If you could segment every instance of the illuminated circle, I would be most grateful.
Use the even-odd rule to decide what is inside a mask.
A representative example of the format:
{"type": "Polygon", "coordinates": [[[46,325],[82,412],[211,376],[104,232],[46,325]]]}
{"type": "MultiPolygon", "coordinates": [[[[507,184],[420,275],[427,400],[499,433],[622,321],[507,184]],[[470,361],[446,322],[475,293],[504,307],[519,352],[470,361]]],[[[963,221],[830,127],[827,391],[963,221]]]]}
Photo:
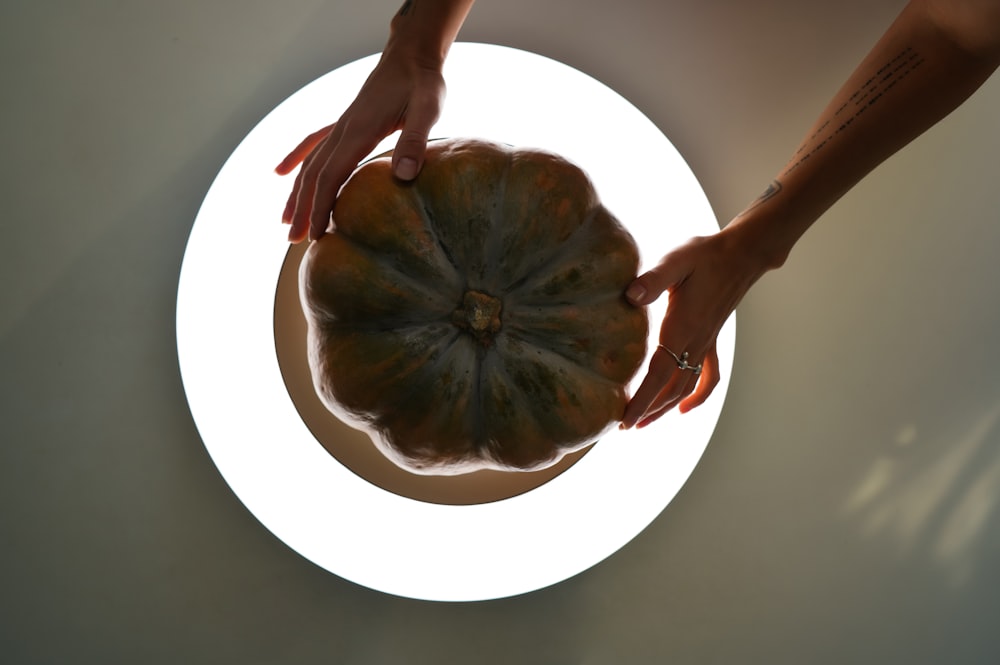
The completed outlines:
{"type": "MultiPolygon", "coordinates": [[[[184,257],[178,289],[177,330],[180,369],[193,418],[210,455],[230,487],[256,518],[291,548],[328,571],[366,587],[400,596],[441,601],[483,600],[526,593],[567,579],[602,561],[634,538],[666,507],[694,469],[714,430],[727,390],[735,339],[735,320],[727,322],[717,342],[722,381],[705,405],[682,417],[674,411],[646,429],[611,433],[563,474],[530,491],[503,500],[469,505],[445,505],[411,499],[383,490],[347,470],[317,442],[299,416],[283,382],[275,352],[273,310],[277,278],[288,249],[280,214],[293,180],[274,175],[273,166],[306,134],[327,124],[349,104],[378,59],[371,56],[339,68],[299,90],[258,124],[227,160],[208,193],[193,226],[184,257]]],[[[642,113],[606,86],[570,67],[538,55],[498,46],[462,43],[454,45],[445,71],[450,93],[435,136],[473,136],[556,151],[585,168],[605,205],[632,231],[643,253],[644,270],[687,237],[717,232],[718,225],[698,181],[670,142],[642,113]]],[[[651,307],[652,348],[666,302],[651,307]]],[[[393,136],[375,150],[391,149],[393,136]]]]}

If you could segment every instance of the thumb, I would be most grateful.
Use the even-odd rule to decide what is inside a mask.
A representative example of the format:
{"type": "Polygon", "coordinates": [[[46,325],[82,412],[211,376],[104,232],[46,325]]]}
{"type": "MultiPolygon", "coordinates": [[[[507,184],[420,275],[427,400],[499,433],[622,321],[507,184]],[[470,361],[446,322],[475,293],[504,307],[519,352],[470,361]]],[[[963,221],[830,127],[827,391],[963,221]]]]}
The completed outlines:
{"type": "Polygon", "coordinates": [[[392,160],[393,172],[397,178],[406,181],[413,180],[418,174],[422,166],[426,147],[427,135],[405,130],[401,134],[394,151],[392,160]]]}
{"type": "Polygon", "coordinates": [[[393,171],[397,178],[408,181],[416,177],[422,166],[428,137],[432,128],[437,121],[440,114],[441,106],[440,98],[432,96],[423,103],[415,105],[408,112],[399,138],[393,153],[392,165],[393,171]]]}
{"type": "Polygon", "coordinates": [[[683,282],[690,272],[685,264],[675,252],[665,255],[658,265],[633,280],[626,290],[625,295],[627,300],[632,304],[638,306],[648,305],[656,301],[663,292],[668,290],[683,282]]]}

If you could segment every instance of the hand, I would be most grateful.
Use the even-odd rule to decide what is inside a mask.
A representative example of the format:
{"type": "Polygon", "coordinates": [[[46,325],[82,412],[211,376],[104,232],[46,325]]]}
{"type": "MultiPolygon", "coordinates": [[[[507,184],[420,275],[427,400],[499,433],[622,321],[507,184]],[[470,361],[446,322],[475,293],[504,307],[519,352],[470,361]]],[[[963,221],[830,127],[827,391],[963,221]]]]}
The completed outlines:
{"type": "Polygon", "coordinates": [[[626,291],[626,297],[635,305],[644,306],[654,302],[665,290],[669,295],[669,304],[660,329],[659,345],[652,356],[647,374],[626,408],[620,428],[645,427],[676,406],[684,413],[702,404],[710,395],[720,379],[716,340],[723,325],[748,290],[763,272],[759,265],[731,236],[724,231],[711,236],[694,238],[664,256],[655,268],[636,278],[626,291]],[[676,360],[667,349],[679,356],[686,352],[688,365],[703,367],[699,376],[691,369],[681,370],[676,360]]]}
{"type": "Polygon", "coordinates": [[[291,225],[289,240],[296,244],[308,236],[315,241],[326,232],[337,195],[341,187],[364,157],[372,151],[382,139],[397,130],[402,130],[393,155],[393,171],[401,180],[413,180],[421,168],[429,132],[439,117],[445,94],[445,85],[439,66],[429,65],[398,51],[387,49],[355,99],[338,121],[306,137],[275,169],[278,174],[286,175],[301,163],[302,168],[297,176],[282,216],[282,221],[291,225]]]}

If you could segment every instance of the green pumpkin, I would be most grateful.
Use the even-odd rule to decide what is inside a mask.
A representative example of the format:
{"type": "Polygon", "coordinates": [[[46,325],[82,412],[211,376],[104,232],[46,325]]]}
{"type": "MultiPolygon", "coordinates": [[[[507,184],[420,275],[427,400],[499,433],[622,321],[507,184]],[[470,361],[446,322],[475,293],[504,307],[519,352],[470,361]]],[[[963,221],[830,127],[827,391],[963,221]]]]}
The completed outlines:
{"type": "Polygon", "coordinates": [[[379,157],[360,166],[341,190],[334,212],[335,230],[310,245],[300,268],[300,293],[308,325],[309,362],[317,393],[330,411],[349,424],[367,432],[383,453],[403,468],[422,474],[456,474],[482,469],[537,470],[555,463],[564,455],[590,445],[620,421],[628,398],[627,385],[644,359],[649,322],[645,310],[629,305],[622,294],[638,271],[639,255],[634,239],[600,203],[589,179],[579,168],[557,155],[473,139],[451,139],[429,142],[423,170],[415,181],[403,183],[392,176],[389,156],[379,157]]]}

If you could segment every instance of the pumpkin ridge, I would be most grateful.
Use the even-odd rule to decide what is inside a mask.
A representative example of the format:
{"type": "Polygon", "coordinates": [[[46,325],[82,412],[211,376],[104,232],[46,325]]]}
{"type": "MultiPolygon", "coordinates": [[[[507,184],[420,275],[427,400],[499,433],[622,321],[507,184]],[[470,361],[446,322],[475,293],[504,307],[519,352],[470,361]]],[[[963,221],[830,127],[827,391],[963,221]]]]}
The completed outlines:
{"type": "MultiPolygon", "coordinates": [[[[477,393],[475,402],[477,409],[474,436],[472,443],[474,448],[489,459],[500,468],[517,468],[510,458],[511,454],[511,441],[488,435],[496,429],[496,423],[490,422],[488,417],[491,412],[485,401],[495,396],[485,385],[492,377],[499,386],[512,386],[514,381],[503,360],[503,354],[495,350],[485,350],[478,358],[478,380],[476,384],[477,393]]],[[[529,413],[536,425],[540,424],[531,407],[530,401],[524,392],[516,390],[506,390],[503,396],[510,400],[507,408],[519,414],[529,413]]],[[[525,465],[530,468],[534,463],[525,465]]],[[[502,333],[505,338],[508,333],[502,333]]]]}
{"type": "MultiPolygon", "coordinates": [[[[383,340],[390,338],[390,353],[368,358],[368,367],[374,365],[386,368],[379,375],[377,380],[382,381],[387,375],[396,378],[403,376],[412,379],[415,374],[420,372],[421,367],[405,362],[401,364],[393,354],[404,347],[396,340],[406,336],[419,339],[420,343],[413,345],[409,353],[399,354],[408,361],[426,357],[437,365],[439,359],[444,357],[454,343],[456,335],[449,339],[447,334],[433,334],[438,329],[448,330],[448,327],[438,322],[412,326],[390,330],[377,331],[376,335],[368,335],[369,339],[376,336],[383,340]],[[425,328],[429,335],[407,334],[425,328]]],[[[325,373],[322,381],[323,389],[318,391],[324,400],[323,395],[332,396],[336,403],[336,409],[341,409],[369,427],[377,426],[380,420],[385,417],[386,410],[379,399],[371,399],[372,395],[357,392],[358,381],[365,379],[355,371],[325,373]]],[[[362,331],[340,330],[331,335],[315,335],[316,330],[309,326],[309,354],[318,353],[331,358],[330,348],[338,349],[333,357],[340,357],[340,349],[351,349],[353,338],[366,333],[362,331]]],[[[409,399],[415,391],[403,382],[404,390],[399,394],[409,399]]]]}
{"type": "Polygon", "coordinates": [[[521,293],[520,289],[525,285],[519,285],[519,289],[507,295],[504,302],[507,313],[505,320],[512,320],[516,317],[520,319],[519,311],[527,309],[557,310],[561,308],[580,306],[583,302],[595,308],[603,307],[624,297],[625,286],[617,285],[613,288],[609,286],[600,290],[589,291],[584,294],[573,294],[572,298],[555,301],[550,297],[521,293]]]}
{"type": "Polygon", "coordinates": [[[604,375],[592,368],[581,364],[575,359],[554,349],[538,345],[536,336],[531,331],[516,325],[508,325],[508,334],[525,346],[540,352],[538,355],[546,355],[558,357],[569,363],[581,373],[607,384],[618,386],[618,382],[604,375]]]}
{"type": "MultiPolygon", "coordinates": [[[[420,277],[406,273],[393,264],[380,264],[380,270],[425,299],[422,307],[431,308],[428,318],[408,321],[400,318],[400,326],[394,320],[392,326],[385,326],[383,320],[374,320],[370,322],[344,319],[337,317],[334,311],[326,318],[324,328],[335,329],[342,327],[365,330],[388,330],[448,320],[453,305],[452,300],[459,300],[459,295],[448,296],[441,293],[444,284],[430,285],[420,277]],[[383,323],[380,327],[371,324],[383,323]]],[[[383,255],[376,249],[354,237],[345,235],[341,238],[350,245],[352,250],[369,258],[377,259],[383,255]]]]}
{"type": "Polygon", "coordinates": [[[419,187],[411,187],[410,190],[417,201],[416,209],[420,212],[425,227],[446,259],[448,264],[453,270],[463,291],[468,289],[467,277],[464,276],[466,272],[462,266],[458,265],[453,253],[443,241],[437,227],[436,218],[425,199],[419,187]]]}
{"type": "MultiPolygon", "coordinates": [[[[495,355],[495,350],[480,346],[477,350],[475,373],[475,380],[473,384],[473,394],[470,400],[474,410],[472,421],[473,426],[471,446],[482,454],[485,450],[487,457],[495,463],[502,463],[501,451],[494,446],[489,436],[485,418],[486,410],[484,402],[486,391],[483,385],[486,375],[487,356],[495,355]]],[[[504,330],[497,335],[505,335],[504,330]]]]}
{"type": "Polygon", "coordinates": [[[504,205],[507,194],[507,187],[510,173],[513,166],[514,152],[507,149],[506,154],[507,159],[497,187],[490,222],[490,227],[484,247],[484,257],[485,273],[490,283],[485,285],[489,289],[494,291],[502,298],[506,294],[506,290],[496,283],[500,274],[500,265],[504,258],[502,251],[502,233],[504,205]]]}
{"type": "MultiPolygon", "coordinates": [[[[368,431],[381,433],[375,443],[389,458],[404,465],[415,474],[460,472],[470,464],[475,464],[479,456],[479,448],[474,435],[476,423],[471,419],[469,409],[476,394],[475,378],[474,374],[465,382],[465,390],[449,395],[450,382],[418,382],[410,387],[396,403],[396,407],[384,412],[378,419],[372,421],[368,431]],[[451,434],[440,439],[429,435],[446,430],[451,434]]],[[[447,367],[459,369],[463,366],[462,355],[471,352],[477,354],[476,347],[462,341],[460,334],[450,338],[434,363],[425,368],[432,375],[439,375],[447,367]]]]}
{"type": "MultiPolygon", "coordinates": [[[[391,172],[391,160],[385,158],[390,152],[365,162],[365,169],[359,167],[347,182],[337,200],[356,199],[355,190],[364,190],[373,186],[385,186],[385,182],[372,182],[370,174],[382,174],[395,187],[395,191],[411,203],[417,203],[416,217],[421,227],[420,231],[430,240],[434,241],[433,249],[428,245],[429,254],[409,254],[409,246],[388,248],[379,246],[379,237],[389,230],[391,235],[400,236],[400,226],[391,218],[378,218],[375,230],[367,224],[358,224],[356,218],[372,222],[365,212],[356,210],[350,224],[341,219],[334,232],[352,245],[366,248],[379,257],[394,256],[394,263],[399,266],[398,273],[407,275],[414,279],[434,283],[441,279],[447,284],[460,284],[461,276],[454,262],[447,256],[441,256],[442,248],[434,236],[435,229],[421,209],[425,207],[420,188],[411,183],[398,183],[391,172]],[[406,259],[419,256],[420,260],[407,265],[406,259]]],[[[334,214],[345,215],[344,211],[340,210],[334,214]]]]}
{"type": "Polygon", "coordinates": [[[518,289],[549,269],[552,265],[557,263],[566,255],[576,251],[576,245],[583,229],[588,228],[600,212],[601,206],[597,205],[589,209],[583,222],[559,245],[553,251],[545,261],[525,273],[502,289],[505,294],[510,295],[515,294],[518,289]]]}
{"type": "MultiPolygon", "coordinates": [[[[434,359],[426,368],[429,374],[436,374],[438,369],[447,362],[447,356],[464,335],[460,330],[455,329],[454,331],[446,341],[442,342],[440,338],[427,346],[441,345],[441,348],[434,359]]],[[[411,397],[426,388],[420,381],[412,381],[408,390],[405,390],[399,394],[399,401],[404,404],[410,401],[411,397]]],[[[393,329],[397,331],[420,328],[427,326],[416,325],[405,328],[393,329]]],[[[382,422],[375,422],[375,427],[381,429],[382,422]]],[[[382,417],[377,420],[381,421],[382,417]]]]}
{"type": "MultiPolygon", "coordinates": [[[[500,463],[508,467],[518,467],[523,464],[529,468],[552,461],[550,448],[535,449],[537,442],[555,439],[563,441],[563,449],[559,455],[574,451],[592,443],[613,425],[617,414],[610,414],[618,404],[624,412],[625,390],[620,384],[605,379],[598,385],[578,380],[581,374],[594,376],[575,363],[551,351],[527,344],[517,336],[509,335],[512,344],[506,353],[496,353],[496,369],[502,376],[501,385],[519,387],[507,393],[515,410],[535,424],[535,432],[527,432],[516,441],[484,441],[480,448],[491,451],[499,444],[500,463]],[[576,400],[592,401],[595,391],[604,395],[597,404],[606,407],[607,413],[602,415],[599,410],[580,411],[577,418],[570,421],[554,417],[552,406],[567,397],[575,404],[576,400]],[[530,345],[544,360],[526,358],[523,349],[530,345]],[[530,457],[516,461],[518,447],[526,442],[528,450],[519,451],[530,457]],[[541,389],[534,395],[528,390],[528,386],[541,389]],[[561,388],[569,388],[574,392],[564,393],[561,388]]],[[[484,409],[482,420],[486,421],[487,413],[484,409]]]]}

